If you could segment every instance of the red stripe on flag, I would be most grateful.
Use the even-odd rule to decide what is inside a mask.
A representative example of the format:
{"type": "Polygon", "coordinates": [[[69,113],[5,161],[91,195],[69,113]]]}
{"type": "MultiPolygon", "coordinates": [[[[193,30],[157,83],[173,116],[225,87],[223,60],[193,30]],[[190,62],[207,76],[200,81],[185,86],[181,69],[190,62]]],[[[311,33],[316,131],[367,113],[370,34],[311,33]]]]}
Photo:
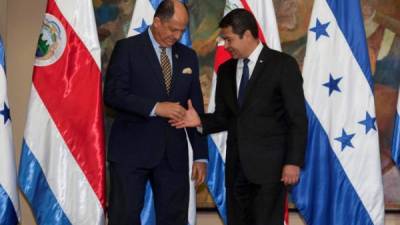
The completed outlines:
{"type": "Polygon", "coordinates": [[[217,72],[220,65],[227,61],[228,60],[232,57],[230,53],[222,46],[217,46],[216,52],[215,54],[214,67],[214,71],[217,72]]]}
{"type": "Polygon", "coordinates": [[[64,17],[53,0],[49,0],[46,12],[53,15],[59,19],[64,26],[67,38],[67,43],[63,54],[57,62],[45,67],[34,66],[33,83],[54,122],[76,161],[77,161],[103,207],[105,206],[105,167],[103,111],[101,88],[101,76],[100,71],[95,61],[88,50],[64,17]]]}
{"type": "Polygon", "coordinates": [[[286,225],[289,225],[289,218],[288,203],[288,195],[286,192],[284,207],[284,221],[286,225]]]}
{"type": "MultiPolygon", "coordinates": [[[[264,32],[261,28],[261,27],[258,22],[257,20],[258,31],[259,29],[258,35],[259,33],[259,39],[260,39],[262,43],[266,43],[266,40],[263,32],[264,32]]],[[[254,15],[254,14],[248,4],[246,0],[240,0],[244,8],[245,9],[250,12],[254,15]]]]}

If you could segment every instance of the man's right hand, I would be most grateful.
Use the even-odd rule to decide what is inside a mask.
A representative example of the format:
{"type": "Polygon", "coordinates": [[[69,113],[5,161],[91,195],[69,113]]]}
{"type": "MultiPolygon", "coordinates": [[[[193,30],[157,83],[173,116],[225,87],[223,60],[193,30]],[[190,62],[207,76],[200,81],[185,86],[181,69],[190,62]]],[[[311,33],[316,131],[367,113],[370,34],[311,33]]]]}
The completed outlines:
{"type": "Polygon", "coordinates": [[[183,119],[185,115],[186,111],[186,109],[181,106],[178,102],[158,102],[155,109],[155,114],[158,116],[174,120],[179,121],[183,119]]]}
{"type": "Polygon", "coordinates": [[[185,114],[182,120],[177,120],[173,119],[169,120],[169,122],[171,125],[172,126],[179,129],[181,128],[192,127],[199,127],[201,126],[201,122],[200,118],[198,114],[194,108],[192,104],[191,100],[188,100],[188,109],[185,114]]]}

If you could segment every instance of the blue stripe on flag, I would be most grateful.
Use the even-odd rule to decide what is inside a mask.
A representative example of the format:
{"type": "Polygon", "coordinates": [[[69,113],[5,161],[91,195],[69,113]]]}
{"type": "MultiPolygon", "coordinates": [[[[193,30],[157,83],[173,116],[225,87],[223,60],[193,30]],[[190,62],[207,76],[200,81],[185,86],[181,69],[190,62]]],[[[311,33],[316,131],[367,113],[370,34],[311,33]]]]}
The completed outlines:
{"type": "Polygon", "coordinates": [[[5,51],[2,39],[1,38],[0,36],[0,64],[3,68],[5,72],[6,71],[5,62],[5,51]]]}
{"type": "Polygon", "coordinates": [[[153,194],[150,182],[148,181],[146,185],[145,199],[144,201],[145,203],[143,208],[141,212],[141,220],[142,224],[149,225],[156,225],[155,216],[155,211],[154,207],[153,194]]]}
{"type": "Polygon", "coordinates": [[[0,186],[0,224],[3,225],[14,225],[18,224],[18,221],[16,213],[13,205],[10,198],[1,185],[0,186]]]}
{"type": "Polygon", "coordinates": [[[19,185],[21,190],[25,195],[30,204],[39,225],[71,225],[71,224],[50,188],[48,183],[39,163],[27,145],[24,139],[23,143],[20,163],[19,176],[19,185]]]}
{"type": "Polygon", "coordinates": [[[391,152],[392,154],[392,158],[396,164],[399,169],[400,167],[400,119],[399,112],[396,113],[395,121],[392,143],[392,148],[391,152]]]}
{"type": "MultiPolygon", "coordinates": [[[[192,47],[192,44],[190,35],[190,31],[189,26],[187,26],[180,40],[180,44],[181,43],[189,47],[192,47]]],[[[188,0],[182,0],[180,1],[184,3],[185,4],[189,3],[188,2],[188,0]]]]}
{"type": "Polygon", "coordinates": [[[193,47],[192,46],[190,35],[189,27],[187,27],[182,35],[182,36],[179,42],[189,47],[193,47]]]}
{"type": "Polygon", "coordinates": [[[356,0],[326,0],[335,17],[339,27],[344,35],[345,38],[353,53],[353,54],[368,82],[372,92],[373,92],[373,80],[370,63],[367,44],[365,37],[365,30],[363,24],[363,18],[361,12],[360,1],[356,0]]]}
{"type": "Polygon", "coordinates": [[[154,9],[155,10],[156,10],[161,1],[162,0],[149,0],[154,9]]]}
{"type": "Polygon", "coordinates": [[[306,153],[305,166],[302,171],[300,182],[294,188],[292,194],[292,198],[300,212],[302,213],[308,225],[332,224],[361,225],[374,225],[368,213],[356,192],[329,143],[328,137],[316,116],[308,104],[306,106],[308,116],[309,124],[308,143],[306,153]],[[349,219],[356,215],[358,219],[349,220],[349,219]]]}
{"type": "Polygon", "coordinates": [[[208,141],[209,157],[207,183],[209,191],[212,196],[215,203],[218,209],[220,215],[224,223],[227,224],[227,216],[226,201],[225,178],[224,180],[225,174],[225,165],[223,160],[217,147],[214,142],[210,136],[208,136],[208,141]]]}

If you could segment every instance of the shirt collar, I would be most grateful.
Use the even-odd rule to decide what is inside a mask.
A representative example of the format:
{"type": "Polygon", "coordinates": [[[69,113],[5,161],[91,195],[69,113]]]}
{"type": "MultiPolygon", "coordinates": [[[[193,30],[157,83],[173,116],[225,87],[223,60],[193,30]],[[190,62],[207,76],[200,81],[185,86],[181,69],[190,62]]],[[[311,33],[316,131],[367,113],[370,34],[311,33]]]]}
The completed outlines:
{"type": "Polygon", "coordinates": [[[249,62],[253,63],[257,62],[259,56],[263,48],[263,44],[260,42],[262,41],[260,41],[257,46],[249,56],[249,58],[248,56],[249,62]]]}
{"type": "Polygon", "coordinates": [[[149,27],[148,32],[149,36],[152,44],[154,48],[155,50],[156,48],[156,50],[160,48],[160,46],[155,39],[153,34],[152,33],[151,29],[149,27]]]}

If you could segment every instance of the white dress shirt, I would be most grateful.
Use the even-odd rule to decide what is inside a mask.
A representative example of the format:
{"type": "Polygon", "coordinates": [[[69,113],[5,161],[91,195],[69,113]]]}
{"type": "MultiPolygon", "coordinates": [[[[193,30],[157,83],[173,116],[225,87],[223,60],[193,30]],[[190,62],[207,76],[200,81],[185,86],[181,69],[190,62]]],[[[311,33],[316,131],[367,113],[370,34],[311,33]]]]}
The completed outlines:
{"type": "MultiPolygon", "coordinates": [[[[248,64],[249,72],[249,80],[251,77],[258,59],[261,52],[263,48],[263,45],[260,41],[258,45],[256,48],[255,48],[248,58],[249,60],[248,64]]],[[[236,76],[237,98],[238,96],[239,92],[240,82],[242,77],[244,62],[243,64],[243,59],[239,59],[237,63],[236,76]]]]}

